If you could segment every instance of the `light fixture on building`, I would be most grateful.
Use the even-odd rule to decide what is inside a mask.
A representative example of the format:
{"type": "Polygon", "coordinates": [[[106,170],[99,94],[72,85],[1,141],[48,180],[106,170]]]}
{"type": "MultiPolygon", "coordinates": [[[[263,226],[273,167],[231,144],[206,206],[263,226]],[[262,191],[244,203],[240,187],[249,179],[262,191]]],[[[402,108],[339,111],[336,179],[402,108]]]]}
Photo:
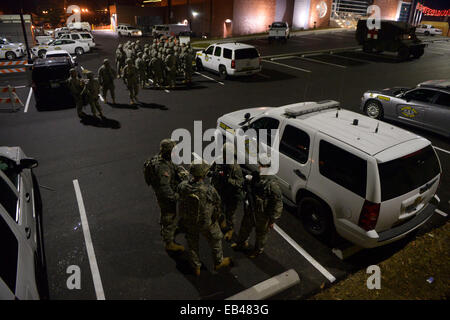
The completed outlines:
{"type": "Polygon", "coordinates": [[[227,24],[232,22],[232,20],[231,19],[227,19],[226,18],[225,23],[227,23],[227,24]]]}
{"type": "Polygon", "coordinates": [[[188,25],[188,20],[186,19],[184,19],[183,22],[184,25],[188,25]]]}
{"type": "Polygon", "coordinates": [[[192,11],[192,14],[194,18],[198,16],[200,14],[198,12],[194,11],[192,11]]]}

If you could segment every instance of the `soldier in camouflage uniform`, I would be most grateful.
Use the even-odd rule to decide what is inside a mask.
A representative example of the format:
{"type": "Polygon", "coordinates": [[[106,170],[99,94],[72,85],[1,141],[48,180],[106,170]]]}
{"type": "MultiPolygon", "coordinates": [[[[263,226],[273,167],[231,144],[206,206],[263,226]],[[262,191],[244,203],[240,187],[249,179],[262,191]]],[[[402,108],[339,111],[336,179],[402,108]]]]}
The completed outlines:
{"type": "Polygon", "coordinates": [[[138,71],[134,65],[132,59],[128,58],[127,60],[127,64],[124,69],[123,72],[123,78],[125,85],[126,85],[129,92],[130,98],[130,103],[133,104],[138,102],[137,97],[139,90],[139,76],[138,71]]]}
{"type": "Polygon", "coordinates": [[[104,117],[99,103],[100,85],[99,81],[95,78],[93,72],[89,71],[84,72],[86,73],[88,80],[83,89],[81,93],[81,95],[82,95],[86,94],[88,102],[90,105],[93,116],[99,116],[102,118],[104,117]]]}
{"type": "Polygon", "coordinates": [[[137,55],[137,59],[135,61],[135,65],[138,72],[139,77],[139,81],[141,88],[144,88],[147,81],[146,76],[146,67],[145,62],[142,57],[143,57],[143,53],[141,52],[140,51],[137,55]]]}
{"type": "Polygon", "coordinates": [[[153,76],[153,84],[158,87],[163,85],[164,83],[164,73],[163,75],[164,70],[163,69],[164,65],[162,60],[161,59],[159,54],[155,54],[154,58],[153,56],[150,62],[150,66],[151,72],[153,76]]]}
{"type": "Polygon", "coordinates": [[[241,168],[235,161],[234,154],[234,146],[230,143],[225,143],[222,149],[222,157],[214,162],[210,171],[211,179],[211,183],[219,193],[222,200],[222,211],[224,215],[221,218],[221,228],[225,235],[225,240],[230,241],[234,231],[234,221],[235,213],[239,203],[242,199],[243,184],[244,180],[241,168]]]}
{"type": "Polygon", "coordinates": [[[98,76],[99,82],[101,86],[103,99],[105,100],[105,103],[107,103],[107,95],[108,91],[110,91],[113,103],[113,104],[117,103],[115,101],[115,91],[114,80],[116,77],[116,71],[111,67],[108,59],[104,59],[103,65],[99,68],[98,72],[98,76]]]}
{"type": "Polygon", "coordinates": [[[167,56],[166,56],[164,61],[168,88],[173,89],[175,88],[176,84],[176,59],[173,53],[173,50],[169,48],[169,49],[166,50],[167,56]]]}
{"type": "Polygon", "coordinates": [[[122,71],[125,65],[126,61],[126,54],[123,48],[123,44],[119,44],[118,48],[116,50],[116,65],[118,76],[118,78],[120,78],[122,74],[122,71]]]}
{"type": "Polygon", "coordinates": [[[204,179],[207,173],[207,164],[193,164],[190,169],[193,179],[189,181],[184,181],[178,186],[179,200],[179,210],[186,233],[186,238],[188,245],[190,262],[196,275],[200,275],[201,262],[199,256],[199,239],[200,235],[204,236],[208,242],[212,250],[212,254],[214,261],[215,271],[231,265],[231,257],[224,258],[222,248],[222,234],[217,219],[220,214],[220,197],[215,189],[210,185],[205,183],[204,179]]]}
{"type": "Polygon", "coordinates": [[[84,82],[78,76],[77,70],[75,68],[71,68],[73,69],[70,69],[70,76],[66,81],[68,87],[72,95],[75,102],[77,113],[79,118],[83,118],[87,115],[83,112],[83,100],[81,94],[83,90],[84,86],[84,82]]]}
{"type": "Polygon", "coordinates": [[[192,76],[194,72],[193,67],[194,56],[193,55],[190,51],[188,47],[183,47],[183,52],[181,56],[182,57],[182,61],[184,76],[184,80],[189,86],[192,82],[192,76]]]}
{"type": "Polygon", "coordinates": [[[184,247],[174,242],[175,238],[175,233],[178,223],[178,218],[176,212],[176,203],[178,196],[176,192],[178,186],[183,180],[188,178],[188,173],[183,167],[175,165],[171,159],[171,155],[172,151],[175,146],[175,142],[169,139],[163,139],[160,144],[160,150],[159,154],[146,161],[144,168],[145,181],[153,187],[161,212],[160,218],[161,234],[163,240],[167,251],[184,251],[184,247]]]}
{"type": "Polygon", "coordinates": [[[270,167],[269,160],[263,161],[261,156],[259,164],[259,171],[254,172],[252,175],[253,176],[247,190],[247,197],[249,204],[246,208],[236,243],[232,244],[232,247],[239,250],[248,248],[248,239],[253,228],[255,228],[256,237],[254,250],[249,257],[254,258],[262,253],[268,238],[268,231],[273,228],[275,221],[280,218],[283,208],[282,195],[280,187],[273,176],[259,174],[267,167],[270,167]]]}

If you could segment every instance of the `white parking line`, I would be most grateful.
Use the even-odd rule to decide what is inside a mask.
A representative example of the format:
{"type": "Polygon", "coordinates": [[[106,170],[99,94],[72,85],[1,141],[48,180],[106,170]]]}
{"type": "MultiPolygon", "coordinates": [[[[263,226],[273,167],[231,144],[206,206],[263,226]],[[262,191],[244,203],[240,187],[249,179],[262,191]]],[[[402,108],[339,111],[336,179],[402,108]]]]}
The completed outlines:
{"type": "Polygon", "coordinates": [[[448,51],[450,50],[450,46],[446,45],[444,45],[434,44],[428,47],[440,49],[448,51]]]}
{"type": "Polygon", "coordinates": [[[450,151],[444,149],[438,148],[440,147],[433,146],[433,148],[440,151],[445,153],[450,154],[450,151]]]}
{"type": "Polygon", "coordinates": [[[30,101],[32,96],[33,90],[33,89],[31,86],[30,89],[27,99],[24,110],[24,113],[27,113],[30,101]]]}
{"type": "Polygon", "coordinates": [[[280,60],[293,59],[296,57],[294,56],[285,56],[283,57],[271,58],[270,61],[276,61],[280,60]]]}
{"type": "Polygon", "coordinates": [[[104,102],[104,100],[101,94],[98,95],[101,101],[104,102]]]}
{"type": "Polygon", "coordinates": [[[438,209],[435,209],[435,212],[445,217],[449,216],[448,215],[448,214],[438,209]]]}
{"type": "Polygon", "coordinates": [[[296,67],[295,67],[288,65],[276,62],[267,60],[262,60],[262,62],[265,62],[274,64],[278,65],[292,69],[304,72],[311,73],[311,71],[309,70],[304,69],[296,67]]]}
{"type": "Polygon", "coordinates": [[[424,51],[426,52],[430,52],[434,54],[440,55],[444,55],[444,53],[438,51],[432,50],[428,48],[424,51]]]}
{"type": "Polygon", "coordinates": [[[224,85],[224,83],[216,80],[201,73],[197,72],[194,73],[197,74],[205,78],[220,84],[223,85],[224,85]]]}
{"type": "Polygon", "coordinates": [[[328,65],[342,68],[346,68],[348,67],[332,63],[326,62],[319,60],[314,59],[305,57],[297,57],[297,59],[300,59],[312,62],[316,62],[316,63],[328,65]]]}
{"type": "Polygon", "coordinates": [[[167,93],[169,93],[171,92],[167,89],[165,89],[163,90],[167,93]]]}
{"type": "Polygon", "coordinates": [[[296,250],[307,260],[320,272],[331,282],[333,282],[337,279],[330,273],[321,265],[299,245],[288,235],[278,226],[274,223],[274,230],[280,234],[292,247],[296,250]]]}
{"type": "Polygon", "coordinates": [[[91,271],[93,279],[97,300],[105,300],[105,297],[100,275],[95,254],[93,246],[86,213],[82,196],[78,181],[76,178],[73,182],[79,209],[81,220],[84,237],[91,271]]]}

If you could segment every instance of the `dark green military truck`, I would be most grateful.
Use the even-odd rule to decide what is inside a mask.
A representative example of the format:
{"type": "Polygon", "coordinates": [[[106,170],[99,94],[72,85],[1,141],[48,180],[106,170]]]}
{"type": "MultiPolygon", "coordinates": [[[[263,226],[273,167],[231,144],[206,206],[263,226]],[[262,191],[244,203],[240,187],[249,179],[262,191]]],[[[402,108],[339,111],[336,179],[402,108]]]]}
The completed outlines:
{"type": "Polygon", "coordinates": [[[391,52],[397,52],[399,59],[406,60],[411,56],[415,58],[421,57],[424,53],[425,44],[422,43],[416,36],[415,31],[415,27],[405,22],[381,20],[380,25],[380,29],[374,29],[370,30],[367,25],[367,19],[360,19],[358,22],[356,34],[356,39],[359,44],[363,46],[363,52],[375,52],[380,53],[384,51],[391,52]]]}

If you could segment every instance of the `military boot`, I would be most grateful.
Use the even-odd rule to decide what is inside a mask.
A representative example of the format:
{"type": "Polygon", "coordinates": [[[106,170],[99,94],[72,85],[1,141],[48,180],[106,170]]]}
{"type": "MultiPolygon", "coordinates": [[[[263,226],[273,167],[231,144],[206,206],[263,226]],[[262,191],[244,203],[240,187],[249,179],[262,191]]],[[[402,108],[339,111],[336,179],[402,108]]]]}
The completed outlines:
{"type": "Polygon", "coordinates": [[[231,244],[231,248],[232,248],[237,251],[241,251],[249,249],[249,245],[248,241],[245,242],[241,244],[236,242],[235,242],[231,244]]]}
{"type": "Polygon", "coordinates": [[[181,245],[174,243],[176,242],[172,242],[168,244],[165,247],[165,248],[167,251],[171,251],[175,252],[179,251],[183,252],[184,251],[184,247],[181,245]]]}
{"type": "Polygon", "coordinates": [[[256,248],[250,253],[249,258],[253,259],[257,257],[263,253],[263,249],[260,249],[256,248]]]}
{"type": "Polygon", "coordinates": [[[224,238],[227,241],[231,241],[233,234],[234,230],[232,229],[230,229],[225,233],[224,238]]]}
{"type": "Polygon", "coordinates": [[[217,271],[224,268],[232,265],[232,261],[231,257],[226,257],[222,259],[222,262],[214,267],[215,271],[217,271]]]}

